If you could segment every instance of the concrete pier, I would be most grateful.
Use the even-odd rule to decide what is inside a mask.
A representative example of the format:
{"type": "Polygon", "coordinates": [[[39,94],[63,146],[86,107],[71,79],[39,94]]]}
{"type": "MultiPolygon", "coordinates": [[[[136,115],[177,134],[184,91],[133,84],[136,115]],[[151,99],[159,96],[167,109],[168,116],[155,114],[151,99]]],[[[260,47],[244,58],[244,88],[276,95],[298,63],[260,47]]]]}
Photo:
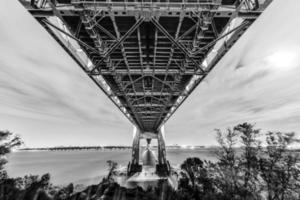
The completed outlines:
{"type": "Polygon", "coordinates": [[[170,166],[166,158],[165,140],[164,133],[164,128],[163,126],[156,132],[144,132],[140,131],[137,127],[134,127],[133,139],[132,152],[132,157],[131,161],[128,165],[128,175],[131,176],[138,172],[142,172],[143,171],[143,167],[140,163],[140,140],[144,138],[147,142],[147,146],[146,150],[143,155],[144,156],[142,160],[144,166],[148,166],[150,165],[154,167],[155,169],[155,173],[160,176],[162,177],[164,176],[168,176],[170,171],[170,166]],[[155,159],[154,153],[150,150],[150,144],[153,139],[157,139],[157,149],[158,155],[157,162],[153,159],[155,159]]]}
{"type": "Polygon", "coordinates": [[[142,156],[142,171],[134,174],[130,177],[128,179],[126,183],[126,187],[131,188],[133,188],[139,186],[146,190],[149,187],[156,187],[159,181],[165,181],[169,183],[175,190],[177,187],[177,177],[169,175],[170,176],[160,176],[157,172],[157,166],[158,160],[157,160],[154,152],[148,147],[147,147],[143,153],[142,156]]]}

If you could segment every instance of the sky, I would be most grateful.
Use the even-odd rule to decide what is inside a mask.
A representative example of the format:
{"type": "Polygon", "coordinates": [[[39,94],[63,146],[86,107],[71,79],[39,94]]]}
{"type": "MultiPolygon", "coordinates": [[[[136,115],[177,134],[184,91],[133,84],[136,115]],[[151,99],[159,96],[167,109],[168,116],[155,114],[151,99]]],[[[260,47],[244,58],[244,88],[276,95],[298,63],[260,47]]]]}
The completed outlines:
{"type": "MultiPolygon", "coordinates": [[[[0,130],[9,130],[21,136],[26,147],[33,147],[87,145],[130,145],[132,141],[133,126],[104,94],[85,74],[57,43],[27,12],[17,1],[0,1],[0,130]]],[[[194,91],[165,125],[167,144],[194,145],[215,145],[215,128],[225,129],[242,122],[256,123],[256,126],[264,131],[270,130],[291,131],[300,132],[300,37],[299,0],[275,0],[256,22],[247,31],[199,86],[194,91]]]]}

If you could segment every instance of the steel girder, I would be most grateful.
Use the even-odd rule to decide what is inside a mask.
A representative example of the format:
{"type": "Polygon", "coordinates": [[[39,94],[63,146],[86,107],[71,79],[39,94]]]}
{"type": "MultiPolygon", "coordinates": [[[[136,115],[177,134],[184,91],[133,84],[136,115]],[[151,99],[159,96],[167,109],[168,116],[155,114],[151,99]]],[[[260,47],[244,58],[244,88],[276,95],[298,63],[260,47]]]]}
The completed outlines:
{"type": "Polygon", "coordinates": [[[36,18],[87,74],[105,93],[126,116],[134,124],[143,132],[148,131],[157,133],[159,129],[184,101],[195,88],[206,76],[242,34],[260,14],[271,1],[267,0],[260,6],[256,0],[209,0],[193,2],[189,0],[180,2],[170,1],[165,3],[152,1],[148,2],[140,1],[128,2],[97,0],[93,1],[81,0],[38,0],[32,1],[20,0],[32,15],[36,18]],[[68,43],[63,40],[58,34],[60,33],[75,41],[89,59],[89,63],[84,63],[68,43]],[[218,50],[217,54],[206,67],[203,62],[213,49],[215,44],[224,40],[226,40],[218,50]],[[243,19],[244,23],[237,27],[228,31],[231,21],[239,17],[243,19]],[[58,17],[65,28],[61,28],[47,18],[58,17]]]}

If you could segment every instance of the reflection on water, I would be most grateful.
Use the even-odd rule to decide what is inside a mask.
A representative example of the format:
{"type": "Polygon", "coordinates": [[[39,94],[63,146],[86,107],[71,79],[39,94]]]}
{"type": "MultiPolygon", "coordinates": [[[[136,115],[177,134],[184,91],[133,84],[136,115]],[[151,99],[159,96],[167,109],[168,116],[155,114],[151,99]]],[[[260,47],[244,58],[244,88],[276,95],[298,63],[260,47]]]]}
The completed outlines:
{"type": "MultiPolygon", "coordinates": [[[[8,163],[5,167],[11,177],[23,176],[27,174],[39,175],[50,172],[52,183],[57,184],[66,184],[72,182],[78,184],[89,184],[98,183],[101,179],[101,178],[107,174],[107,167],[106,160],[112,160],[117,162],[121,165],[126,166],[130,160],[131,150],[108,150],[98,151],[91,150],[87,151],[24,151],[11,153],[8,157],[8,163]]],[[[179,165],[188,157],[199,157],[202,159],[215,160],[214,154],[207,150],[203,149],[198,149],[194,150],[188,149],[171,149],[167,151],[167,158],[173,166],[179,165]]]]}

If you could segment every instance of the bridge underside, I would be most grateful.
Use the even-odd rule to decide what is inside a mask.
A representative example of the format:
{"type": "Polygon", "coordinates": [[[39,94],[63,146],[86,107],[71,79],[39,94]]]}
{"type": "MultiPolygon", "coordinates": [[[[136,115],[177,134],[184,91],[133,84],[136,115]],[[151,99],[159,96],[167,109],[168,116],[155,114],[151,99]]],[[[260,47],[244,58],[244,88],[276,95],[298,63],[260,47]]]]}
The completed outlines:
{"type": "MultiPolygon", "coordinates": [[[[149,132],[160,137],[160,128],[184,101],[194,89],[207,75],[272,0],[149,0],[142,1],[136,0],[25,0],[19,0],[86,73],[138,129],[141,135],[149,132]]],[[[160,159],[165,160],[165,154],[160,159]]],[[[137,159],[133,155],[133,162],[137,159]]]]}
{"type": "MultiPolygon", "coordinates": [[[[141,132],[138,128],[134,128],[133,140],[132,151],[132,157],[131,161],[128,166],[128,174],[131,175],[137,172],[141,172],[142,170],[142,166],[140,160],[140,140],[142,139],[146,139],[148,147],[146,149],[147,152],[151,142],[153,139],[157,140],[157,156],[156,169],[156,173],[160,175],[161,176],[166,176],[169,174],[170,170],[170,165],[166,158],[165,136],[164,135],[164,127],[162,126],[156,134],[154,134],[150,132],[141,132]]],[[[146,163],[142,163],[143,165],[146,163]]]]}

